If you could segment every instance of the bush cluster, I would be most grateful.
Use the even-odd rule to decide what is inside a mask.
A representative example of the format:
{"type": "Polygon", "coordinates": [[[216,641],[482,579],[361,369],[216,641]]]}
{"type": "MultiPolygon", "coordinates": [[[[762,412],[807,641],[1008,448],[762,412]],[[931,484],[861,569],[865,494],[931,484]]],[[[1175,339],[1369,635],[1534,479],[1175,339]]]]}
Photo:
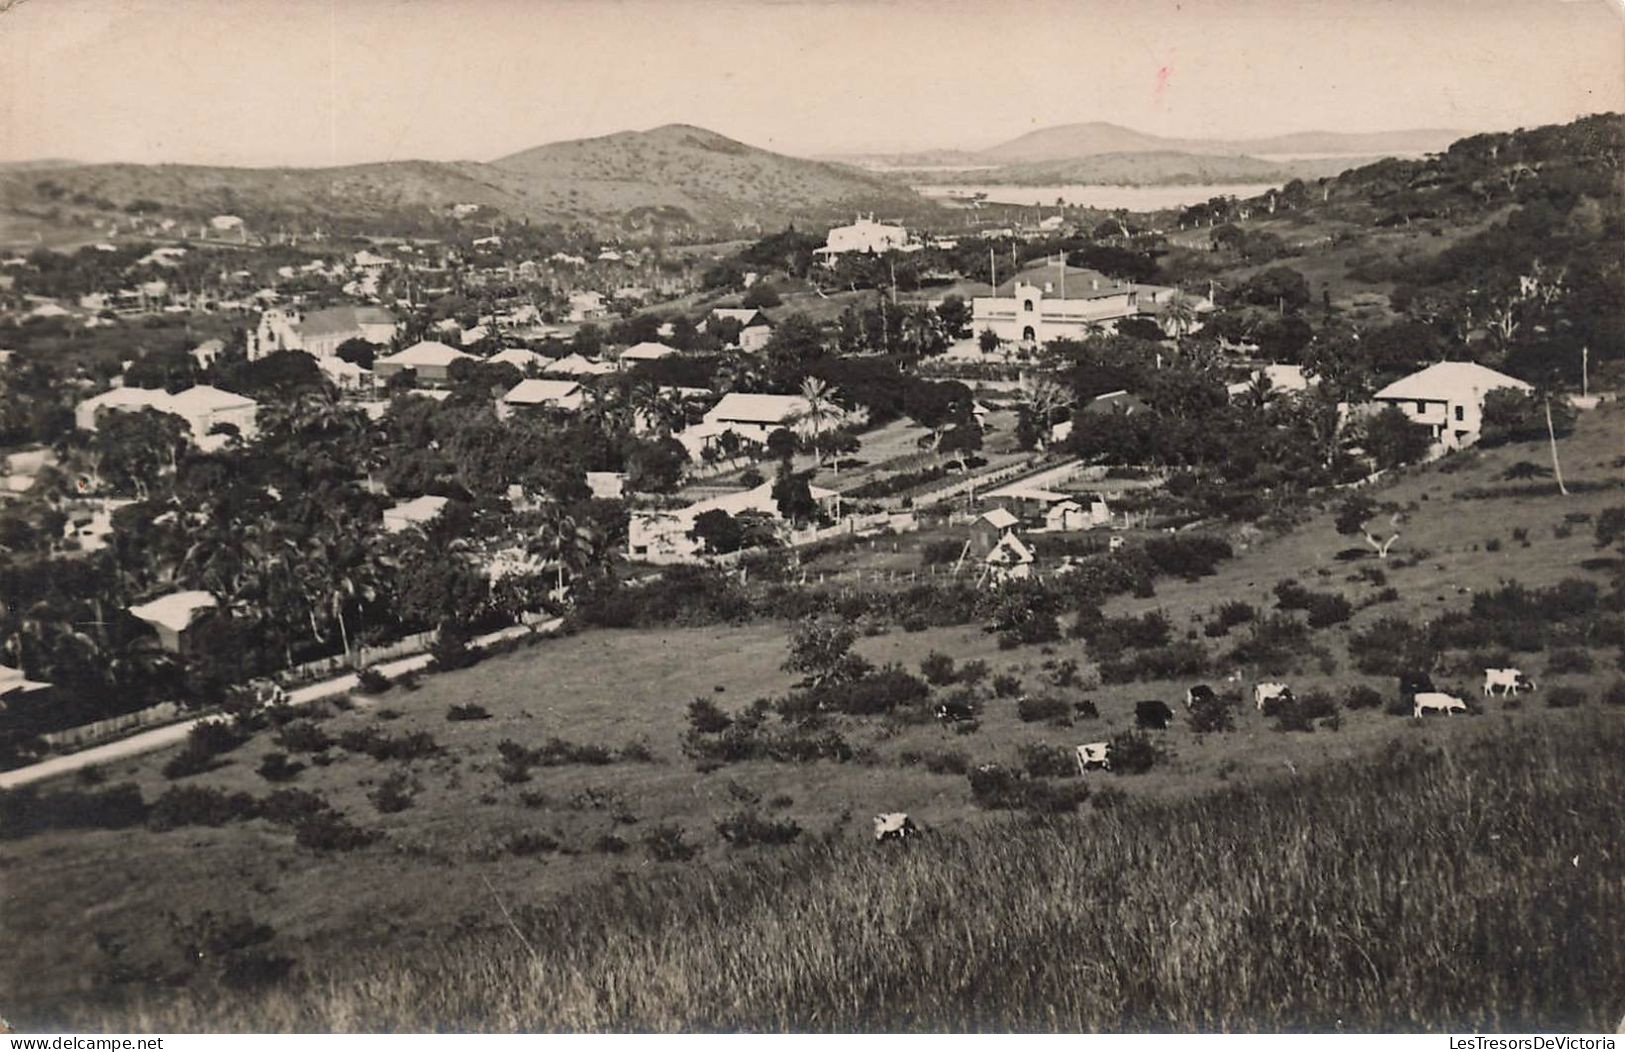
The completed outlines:
{"type": "Polygon", "coordinates": [[[973,799],[978,806],[991,810],[1018,810],[1042,814],[1073,813],[1088,796],[1088,787],[1078,782],[1057,785],[1047,780],[1031,777],[1020,771],[990,763],[971,770],[967,775],[973,799]]]}
{"type": "Polygon", "coordinates": [[[723,840],[737,849],[754,845],[781,846],[793,842],[802,832],[801,826],[792,819],[774,819],[764,817],[752,810],[744,810],[733,814],[718,824],[717,829],[723,840]]]}

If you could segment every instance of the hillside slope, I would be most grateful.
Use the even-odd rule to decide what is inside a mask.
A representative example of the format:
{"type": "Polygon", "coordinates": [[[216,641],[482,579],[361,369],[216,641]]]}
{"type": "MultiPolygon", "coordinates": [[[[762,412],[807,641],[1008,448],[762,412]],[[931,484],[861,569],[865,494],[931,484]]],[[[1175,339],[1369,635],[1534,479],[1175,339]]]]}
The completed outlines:
{"type": "Polygon", "coordinates": [[[1144,133],[1106,122],[1086,122],[1039,129],[978,152],[980,157],[1006,163],[1056,160],[1115,153],[1150,153],[1166,151],[1208,155],[1252,155],[1302,153],[1357,155],[1417,153],[1443,149],[1463,133],[1443,130],[1413,130],[1378,133],[1343,133],[1312,131],[1258,139],[1168,138],[1144,133]]]}
{"type": "Polygon", "coordinates": [[[1076,158],[1008,164],[996,167],[945,172],[923,171],[908,174],[930,182],[1035,186],[1076,184],[1097,185],[1181,185],[1241,183],[1285,183],[1295,179],[1311,180],[1336,174],[1357,165],[1368,163],[1371,158],[1344,158],[1292,161],[1272,161],[1242,155],[1209,155],[1168,150],[1149,152],[1110,153],[1076,158]]]}
{"type": "Polygon", "coordinates": [[[51,211],[72,216],[143,211],[195,220],[217,213],[239,214],[260,228],[277,224],[399,227],[445,219],[453,203],[477,204],[514,219],[581,224],[603,230],[663,226],[701,232],[773,229],[792,221],[818,222],[865,210],[906,217],[934,214],[937,207],[895,182],[844,167],[783,156],[692,127],[672,126],[641,132],[541,146],[491,163],[407,161],[318,169],[109,164],[0,171],[0,211],[18,214],[51,211]]]}

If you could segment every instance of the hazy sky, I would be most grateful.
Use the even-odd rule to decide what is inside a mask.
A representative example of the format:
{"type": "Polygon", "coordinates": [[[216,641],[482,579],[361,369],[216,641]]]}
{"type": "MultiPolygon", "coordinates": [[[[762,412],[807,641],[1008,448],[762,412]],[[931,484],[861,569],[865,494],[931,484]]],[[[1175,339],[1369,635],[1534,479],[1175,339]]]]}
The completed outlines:
{"type": "Polygon", "coordinates": [[[867,0],[863,2],[699,0],[0,0],[0,160],[63,157],[83,160],[306,165],[414,158],[487,160],[544,142],[678,122],[701,125],[756,145],[791,153],[985,146],[1045,125],[1103,119],[1161,135],[1239,137],[1301,130],[1508,129],[1625,107],[1625,0],[867,0]]]}

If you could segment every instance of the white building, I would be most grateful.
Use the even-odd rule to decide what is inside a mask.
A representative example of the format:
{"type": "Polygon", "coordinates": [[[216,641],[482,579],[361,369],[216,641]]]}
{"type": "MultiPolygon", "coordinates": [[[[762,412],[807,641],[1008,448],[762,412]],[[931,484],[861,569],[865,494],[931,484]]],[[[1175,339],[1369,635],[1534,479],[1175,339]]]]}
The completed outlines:
{"type": "Polygon", "coordinates": [[[398,503],[384,511],[382,525],[386,533],[399,533],[411,528],[422,528],[437,518],[442,512],[448,502],[447,498],[440,496],[427,495],[398,503]]]}
{"type": "Polygon", "coordinates": [[[422,341],[396,354],[376,359],[374,363],[374,371],[378,378],[386,380],[397,373],[410,369],[415,372],[418,379],[429,382],[444,382],[448,379],[449,369],[457,361],[478,361],[475,357],[436,341],[422,341]]]}
{"type": "Polygon", "coordinates": [[[178,416],[185,420],[194,441],[202,441],[218,424],[231,425],[246,439],[255,437],[258,405],[251,399],[205,385],[198,385],[173,395],[160,389],[118,387],[80,402],[75,408],[75,423],[80,430],[93,431],[97,429],[99,414],[106,412],[138,412],[149,409],[178,416]]]}
{"type": "Polygon", "coordinates": [[[620,354],[619,359],[622,363],[629,364],[646,361],[654,361],[681,353],[675,348],[659,342],[644,341],[629,347],[620,354]]]}
{"type": "Polygon", "coordinates": [[[1429,427],[1436,441],[1448,449],[1457,449],[1474,444],[1480,436],[1485,397],[1491,390],[1512,389],[1527,393],[1533,388],[1527,383],[1479,364],[1468,362],[1440,362],[1382,388],[1373,398],[1374,402],[1398,406],[1412,421],[1429,427]]]}
{"type": "Polygon", "coordinates": [[[832,228],[828,233],[825,246],[815,250],[815,254],[831,257],[850,252],[882,253],[888,251],[904,249],[908,244],[908,232],[903,226],[877,223],[872,216],[860,217],[851,225],[832,228]]]}
{"type": "MultiPolygon", "coordinates": [[[[729,392],[705,416],[700,423],[681,432],[676,436],[692,454],[696,455],[723,434],[731,432],[741,440],[763,444],[772,432],[782,428],[800,431],[806,429],[805,417],[809,408],[806,399],[796,395],[787,395],[729,392]]],[[[825,429],[837,426],[844,413],[833,405],[830,409],[831,417],[824,425],[825,429]]]]}
{"type": "Polygon", "coordinates": [[[496,407],[498,418],[505,419],[518,410],[544,408],[574,412],[580,409],[584,400],[584,394],[581,384],[571,380],[537,379],[524,379],[500,397],[496,407]]]}
{"type": "Polygon", "coordinates": [[[607,310],[603,294],[596,291],[578,291],[568,294],[569,309],[568,320],[574,324],[602,318],[606,316],[607,310]]]}
{"type": "MultiPolygon", "coordinates": [[[[683,561],[698,558],[702,543],[689,535],[698,517],[708,511],[723,511],[731,515],[751,513],[775,520],[781,519],[776,501],[772,494],[774,483],[769,481],[753,489],[726,494],[677,509],[667,510],[637,510],[632,512],[628,528],[628,552],[631,557],[654,562],[683,561]]],[[[811,497],[821,506],[840,501],[838,492],[810,486],[811,497]]]]}
{"type": "MultiPolygon", "coordinates": [[[[1100,332],[1112,332],[1120,320],[1142,314],[1156,318],[1176,289],[1160,286],[1142,285],[1108,278],[1096,271],[1051,261],[1024,270],[1002,285],[990,296],[973,297],[973,328],[977,333],[990,329],[1004,341],[1043,344],[1056,339],[1082,339],[1100,332]]],[[[1211,312],[1213,306],[1203,298],[1191,297],[1193,310],[1199,313],[1211,312]]]]}

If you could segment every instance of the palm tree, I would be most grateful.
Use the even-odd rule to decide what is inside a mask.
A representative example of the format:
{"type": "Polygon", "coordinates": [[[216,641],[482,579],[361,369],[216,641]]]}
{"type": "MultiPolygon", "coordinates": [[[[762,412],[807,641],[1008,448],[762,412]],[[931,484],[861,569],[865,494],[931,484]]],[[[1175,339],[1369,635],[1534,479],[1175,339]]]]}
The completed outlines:
{"type": "Polygon", "coordinates": [[[812,426],[816,462],[821,468],[823,452],[816,445],[826,423],[839,418],[839,410],[834,401],[836,391],[825,381],[813,375],[803,379],[800,391],[805,407],[798,416],[798,422],[804,422],[812,426]]]}
{"type": "Polygon", "coordinates": [[[1175,290],[1161,309],[1160,314],[1165,331],[1169,331],[1175,340],[1176,352],[1179,348],[1180,340],[1194,324],[1196,319],[1196,310],[1190,298],[1180,290],[1175,290]]]}

